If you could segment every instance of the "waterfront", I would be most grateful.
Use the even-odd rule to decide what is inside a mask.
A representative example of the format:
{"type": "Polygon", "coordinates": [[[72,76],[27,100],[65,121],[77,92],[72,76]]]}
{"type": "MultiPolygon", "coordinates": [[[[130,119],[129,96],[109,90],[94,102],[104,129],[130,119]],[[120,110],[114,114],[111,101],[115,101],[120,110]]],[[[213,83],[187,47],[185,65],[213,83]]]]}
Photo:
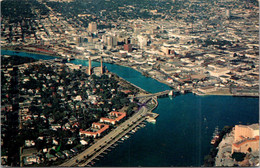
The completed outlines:
{"type": "Polygon", "coordinates": [[[226,125],[258,123],[258,99],[254,98],[235,97],[227,96],[198,96],[191,94],[178,96],[174,99],[164,98],[158,99],[159,105],[153,112],[160,114],[155,124],[148,123],[146,127],[139,130],[127,140],[108,153],[105,157],[96,162],[95,166],[149,166],[201,166],[203,163],[204,156],[208,154],[210,149],[210,143],[215,127],[217,126],[221,129],[226,125]]]}
{"type": "MultiPolygon", "coordinates": [[[[259,99],[255,98],[251,98],[224,96],[196,96],[192,94],[188,94],[175,97],[174,99],[165,98],[159,99],[159,104],[157,108],[154,112],[160,114],[157,120],[156,124],[147,124],[147,126],[139,130],[127,140],[123,142],[97,162],[94,166],[201,166],[205,155],[209,152],[211,136],[216,126],[222,128],[226,125],[258,123],[258,103],[259,99]]],[[[116,74],[148,91],[153,93],[169,89],[169,87],[153,79],[142,76],[140,73],[130,68],[109,64],[105,64],[110,71],[116,74]]],[[[23,54],[19,56],[30,56],[35,58],[48,59],[52,59],[53,57],[29,54],[23,54]]],[[[87,65],[88,62],[83,60],[74,60],[73,63],[78,64],[87,65]]],[[[93,62],[92,66],[99,66],[99,63],[93,62]]]]}

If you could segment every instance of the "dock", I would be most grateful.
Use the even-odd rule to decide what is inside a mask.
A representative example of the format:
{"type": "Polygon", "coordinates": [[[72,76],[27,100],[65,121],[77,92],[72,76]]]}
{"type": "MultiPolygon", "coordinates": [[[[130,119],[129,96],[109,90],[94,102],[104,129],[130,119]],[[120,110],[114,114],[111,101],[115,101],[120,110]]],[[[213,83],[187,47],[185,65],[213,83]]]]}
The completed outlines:
{"type": "Polygon", "coordinates": [[[151,123],[155,123],[156,122],[156,118],[160,115],[159,114],[151,112],[148,112],[146,116],[146,121],[151,123]]]}
{"type": "Polygon", "coordinates": [[[155,119],[159,116],[159,114],[151,112],[149,112],[148,111],[147,116],[149,116],[155,119]]]}

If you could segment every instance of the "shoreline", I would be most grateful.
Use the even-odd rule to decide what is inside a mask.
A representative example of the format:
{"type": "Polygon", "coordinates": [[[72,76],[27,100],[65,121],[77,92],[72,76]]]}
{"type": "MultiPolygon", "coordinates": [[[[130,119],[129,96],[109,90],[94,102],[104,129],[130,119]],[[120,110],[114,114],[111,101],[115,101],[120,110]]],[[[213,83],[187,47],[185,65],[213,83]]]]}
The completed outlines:
{"type": "MultiPolygon", "coordinates": [[[[155,104],[154,108],[152,109],[147,109],[143,107],[139,109],[124,122],[120,124],[120,125],[103,137],[93,144],[97,146],[96,147],[93,151],[92,148],[95,147],[91,145],[91,146],[85,149],[77,155],[74,157],[62,163],[61,165],[66,165],[66,163],[69,163],[69,166],[73,166],[75,163],[71,164],[70,162],[75,160],[76,159],[81,161],[89,157],[88,155],[85,155],[86,150],[87,151],[91,153],[95,153],[92,155],[98,155],[94,157],[95,158],[100,155],[98,154],[99,150],[97,153],[96,149],[105,150],[107,149],[103,149],[103,145],[107,148],[108,148],[115,143],[117,143],[117,141],[128,133],[142,122],[146,120],[146,116],[147,112],[152,112],[157,106],[156,107],[157,102],[153,99],[148,101],[155,101],[153,104],[155,104]],[[118,134],[115,134],[115,133],[117,129],[118,134]],[[104,143],[103,140],[107,140],[104,143]],[[123,128],[123,130],[120,129],[123,128]],[[98,145],[101,144],[100,146],[98,145]]],[[[116,73],[110,72],[110,73],[115,75],[117,81],[122,82],[127,84],[125,85],[130,85],[137,90],[138,94],[143,92],[147,93],[145,90],[131,83],[117,75],[116,73]]],[[[41,63],[41,59],[37,59],[36,63],[41,63]]],[[[77,161],[76,162],[76,164],[80,164],[77,161]]],[[[52,61],[55,59],[51,59],[52,61]]]]}
{"type": "MultiPolygon", "coordinates": [[[[201,95],[201,96],[210,96],[210,94],[207,94],[207,95],[201,95]]],[[[124,80],[128,82],[127,80],[123,79],[124,80]]],[[[230,96],[230,95],[226,95],[226,96],[230,96]]],[[[154,110],[157,106],[153,109],[154,110]]],[[[137,70],[133,68],[132,69],[137,70]]],[[[131,84],[131,82],[129,82],[131,84]]],[[[219,94],[218,96],[220,96],[219,94]]],[[[116,64],[119,65],[119,64],[116,64]]],[[[140,72],[138,71],[138,72],[140,72]]],[[[120,66],[121,66],[121,65],[120,66]]],[[[130,68],[131,68],[131,67],[130,68]]],[[[117,75],[118,76],[118,75],[117,75]]],[[[121,77],[120,78],[121,78],[121,77]]],[[[154,79],[154,78],[153,78],[154,79]]]]}
{"type": "MultiPolygon", "coordinates": [[[[230,93],[218,93],[212,92],[214,93],[199,94],[195,91],[192,90],[191,93],[192,93],[199,96],[227,96],[240,97],[244,97],[259,98],[259,96],[243,95],[237,95],[230,93]]],[[[12,48],[6,47],[0,49],[2,50],[16,52],[20,53],[33,54],[41,55],[45,56],[56,57],[63,58],[62,56],[58,55],[45,54],[40,52],[32,52],[24,50],[16,50],[12,48]]],[[[134,70],[135,70],[143,75],[141,71],[140,71],[136,68],[122,64],[121,64],[117,62],[112,63],[110,62],[104,61],[104,63],[114,64],[117,65],[133,69],[134,70]]],[[[160,80],[156,78],[154,78],[150,76],[144,76],[146,77],[151,78],[157,81],[166,85],[171,88],[173,87],[168,84],[169,83],[160,80]]],[[[75,57],[75,59],[82,60],[88,60],[83,58],[79,58],[75,57]]],[[[141,88],[142,91],[148,92],[143,89],[141,88]]],[[[137,86],[135,84],[134,87],[136,87],[137,86]]],[[[138,87],[136,88],[140,89],[140,87],[138,87]]],[[[69,60],[68,62],[70,62],[69,60]]],[[[120,78],[122,78],[121,76],[120,78]]]]}
{"type": "Polygon", "coordinates": [[[17,52],[20,53],[34,54],[46,56],[57,57],[62,58],[60,55],[56,54],[47,53],[41,52],[37,52],[29,51],[25,49],[17,50],[15,48],[11,47],[1,47],[1,50],[10,51],[17,53],[17,52]]]}

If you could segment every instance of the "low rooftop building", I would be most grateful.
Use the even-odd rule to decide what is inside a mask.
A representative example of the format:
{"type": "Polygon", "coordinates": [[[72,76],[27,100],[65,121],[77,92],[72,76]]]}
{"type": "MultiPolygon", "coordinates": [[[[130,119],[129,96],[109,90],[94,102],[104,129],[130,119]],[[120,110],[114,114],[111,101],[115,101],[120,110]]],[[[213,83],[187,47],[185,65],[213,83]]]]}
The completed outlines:
{"type": "Polygon", "coordinates": [[[103,122],[113,124],[113,125],[119,122],[124,118],[126,117],[126,113],[124,112],[120,112],[112,111],[114,112],[110,112],[108,117],[105,118],[105,117],[100,118],[100,122],[103,122]]]}
{"type": "Polygon", "coordinates": [[[85,135],[83,136],[88,136],[92,137],[91,136],[95,138],[100,137],[109,127],[110,126],[105,124],[99,123],[92,123],[92,126],[90,130],[86,131],[85,131],[81,129],[80,130],[79,134],[81,135],[79,136],[85,135]]]}
{"type": "Polygon", "coordinates": [[[244,125],[236,125],[235,127],[234,142],[232,145],[232,153],[235,152],[249,153],[253,151],[259,151],[259,124],[253,124],[248,126],[244,125]]]}

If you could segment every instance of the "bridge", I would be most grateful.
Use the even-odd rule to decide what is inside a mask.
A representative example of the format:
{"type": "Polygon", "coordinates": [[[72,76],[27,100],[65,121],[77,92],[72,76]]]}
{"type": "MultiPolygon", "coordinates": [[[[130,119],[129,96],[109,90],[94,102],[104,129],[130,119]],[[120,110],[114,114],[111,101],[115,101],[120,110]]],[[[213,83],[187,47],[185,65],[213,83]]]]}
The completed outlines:
{"type": "Polygon", "coordinates": [[[142,99],[140,98],[149,98],[156,97],[165,96],[169,95],[170,92],[176,93],[178,91],[172,90],[165,90],[165,91],[154,93],[146,94],[138,95],[132,98],[142,99]]]}

